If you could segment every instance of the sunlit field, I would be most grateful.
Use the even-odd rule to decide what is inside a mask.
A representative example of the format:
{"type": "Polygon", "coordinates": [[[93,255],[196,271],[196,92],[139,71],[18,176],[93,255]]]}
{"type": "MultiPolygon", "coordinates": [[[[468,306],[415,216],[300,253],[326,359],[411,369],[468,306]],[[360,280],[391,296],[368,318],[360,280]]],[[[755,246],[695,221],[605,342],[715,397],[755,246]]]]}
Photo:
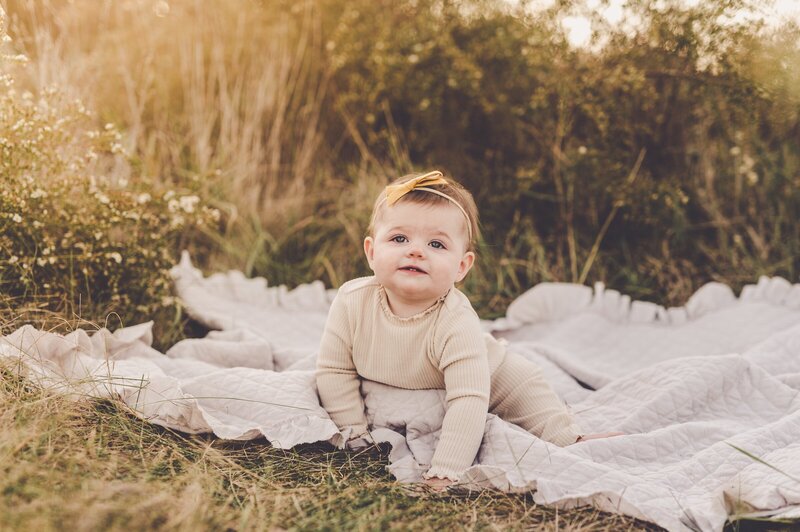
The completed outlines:
{"type": "MultiPolygon", "coordinates": [[[[483,218],[477,265],[462,287],[482,318],[500,317],[512,299],[540,281],[603,283],[628,295],[665,305],[681,305],[700,286],[715,279],[737,289],[765,274],[798,281],[800,254],[800,27],[790,18],[771,17],[768,1],[713,0],[705,2],[631,0],[613,24],[600,12],[569,1],[542,6],[487,1],[283,0],[0,0],[4,13],[0,75],[0,334],[26,324],[61,332],[155,321],[155,346],[163,350],[185,337],[205,334],[175,299],[168,271],[184,248],[206,273],[232,268],[292,287],[318,278],[331,288],[369,271],[361,248],[373,200],[390,179],[417,170],[440,168],[473,191],[483,218]],[[595,32],[574,36],[577,16],[595,32]]],[[[535,505],[529,496],[485,492],[468,496],[444,495],[397,484],[386,471],[387,452],[343,452],[323,444],[281,452],[262,441],[243,443],[179,434],[147,424],[112,402],[75,401],[39,390],[4,366],[0,378],[0,529],[349,529],[408,528],[644,530],[648,524],[587,509],[562,512],[535,505]]]]}

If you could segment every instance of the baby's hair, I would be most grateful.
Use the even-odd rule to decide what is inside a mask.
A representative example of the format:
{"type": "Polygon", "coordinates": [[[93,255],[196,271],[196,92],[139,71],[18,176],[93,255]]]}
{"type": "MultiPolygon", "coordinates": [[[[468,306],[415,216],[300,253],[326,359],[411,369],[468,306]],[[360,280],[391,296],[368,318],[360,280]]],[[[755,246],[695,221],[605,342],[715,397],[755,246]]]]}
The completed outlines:
{"type": "MultiPolygon", "coordinates": [[[[466,233],[470,236],[466,251],[475,251],[475,245],[480,234],[477,206],[471,193],[461,185],[450,178],[444,177],[448,184],[425,185],[425,187],[433,189],[449,197],[462,208],[468,219],[463,221],[470,224],[466,233]]],[[[396,203],[409,202],[424,205],[442,205],[449,204],[451,200],[437,194],[422,190],[415,189],[403,195],[396,203]]],[[[368,234],[374,237],[376,225],[385,209],[389,208],[386,201],[386,191],[384,190],[378,196],[375,201],[368,229],[368,234]]],[[[407,182],[424,174],[419,172],[402,176],[393,181],[390,186],[407,182]]]]}

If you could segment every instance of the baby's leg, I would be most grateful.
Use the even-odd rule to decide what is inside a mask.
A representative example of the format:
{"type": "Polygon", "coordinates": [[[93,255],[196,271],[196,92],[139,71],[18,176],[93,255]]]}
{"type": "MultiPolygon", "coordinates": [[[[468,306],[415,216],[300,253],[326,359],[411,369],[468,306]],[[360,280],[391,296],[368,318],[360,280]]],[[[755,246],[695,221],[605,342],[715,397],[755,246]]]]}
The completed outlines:
{"type": "Polygon", "coordinates": [[[490,411],[505,420],[518,425],[534,435],[560,446],[568,445],[576,441],[581,431],[573,423],[572,417],[565,405],[545,380],[539,366],[510,351],[503,362],[495,371],[491,379],[490,411]]]}

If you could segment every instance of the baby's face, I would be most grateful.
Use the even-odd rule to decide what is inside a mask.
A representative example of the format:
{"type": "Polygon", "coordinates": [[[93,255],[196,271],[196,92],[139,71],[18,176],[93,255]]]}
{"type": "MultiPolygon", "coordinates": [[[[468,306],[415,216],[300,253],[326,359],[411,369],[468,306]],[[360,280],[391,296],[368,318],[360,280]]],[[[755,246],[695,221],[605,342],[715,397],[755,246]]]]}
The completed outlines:
{"type": "Polygon", "coordinates": [[[399,202],[392,206],[384,206],[382,215],[376,224],[374,237],[367,237],[363,243],[369,264],[377,279],[384,287],[391,302],[395,300],[407,305],[419,306],[421,311],[445,294],[457,282],[463,279],[473,264],[474,254],[468,250],[466,221],[461,211],[453,204],[425,205],[409,202],[399,202]]]}

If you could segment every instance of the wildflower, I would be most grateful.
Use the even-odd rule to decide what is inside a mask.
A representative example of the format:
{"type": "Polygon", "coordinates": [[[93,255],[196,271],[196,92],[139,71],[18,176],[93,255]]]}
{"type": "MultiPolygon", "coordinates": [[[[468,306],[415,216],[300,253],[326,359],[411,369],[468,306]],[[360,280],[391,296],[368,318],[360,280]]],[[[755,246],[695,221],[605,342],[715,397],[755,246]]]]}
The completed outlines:
{"type": "Polygon", "coordinates": [[[12,216],[12,220],[17,223],[23,222],[22,221],[22,217],[17,213],[16,213],[12,216]]]}
{"type": "Polygon", "coordinates": [[[138,195],[136,199],[139,204],[144,204],[150,201],[152,199],[151,198],[150,194],[146,193],[142,193],[138,195]]]}
{"type": "Polygon", "coordinates": [[[110,198],[105,194],[99,192],[95,194],[95,196],[101,204],[109,204],[110,200],[110,198]]]}
{"type": "Polygon", "coordinates": [[[180,199],[180,206],[184,212],[188,213],[192,213],[195,211],[195,207],[199,202],[199,197],[195,195],[190,196],[182,196],[180,199]]]}
{"type": "Polygon", "coordinates": [[[746,176],[748,183],[752,186],[758,183],[759,178],[758,174],[755,171],[751,170],[747,172],[746,176]]]}
{"type": "Polygon", "coordinates": [[[108,257],[115,261],[119,265],[122,261],[122,257],[120,253],[116,252],[111,252],[113,253],[108,254],[108,257]]]}
{"type": "Polygon", "coordinates": [[[114,127],[115,126],[111,123],[106,123],[104,127],[106,131],[109,131],[113,129],[114,127]]]}
{"type": "Polygon", "coordinates": [[[587,147],[582,145],[578,149],[578,153],[581,155],[585,155],[588,151],[587,147]]]}
{"type": "Polygon", "coordinates": [[[729,151],[731,156],[737,156],[741,153],[741,149],[737,146],[732,146],[729,151]]]}
{"type": "Polygon", "coordinates": [[[12,255],[9,260],[9,264],[16,264],[19,260],[18,256],[12,255]]]}
{"type": "Polygon", "coordinates": [[[419,57],[417,54],[410,54],[407,59],[409,63],[414,64],[418,63],[420,58],[419,57]]]}
{"type": "Polygon", "coordinates": [[[41,198],[47,196],[47,193],[43,190],[41,188],[37,188],[30,194],[30,198],[35,199],[41,198]]]}
{"type": "Polygon", "coordinates": [[[37,265],[41,267],[45,266],[48,262],[46,258],[40,257],[36,259],[37,265]]]}

